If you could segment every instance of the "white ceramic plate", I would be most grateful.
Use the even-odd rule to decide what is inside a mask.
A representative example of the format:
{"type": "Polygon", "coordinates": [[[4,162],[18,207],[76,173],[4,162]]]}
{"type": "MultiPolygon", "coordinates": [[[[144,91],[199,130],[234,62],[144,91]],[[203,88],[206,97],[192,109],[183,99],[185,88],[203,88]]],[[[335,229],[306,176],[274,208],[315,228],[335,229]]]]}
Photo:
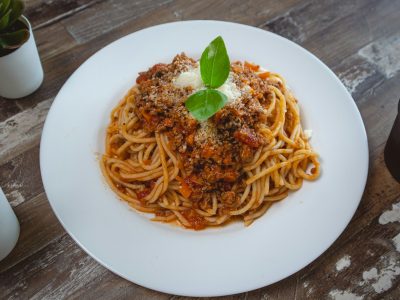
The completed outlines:
{"type": "Polygon", "coordinates": [[[284,278],[303,268],[326,250],[342,232],[355,212],[364,190],[368,169],[368,149],[366,135],[362,120],[352,98],[333,72],[314,56],[299,46],[277,35],[255,28],[237,24],[212,21],[191,21],[160,25],[136,32],[116,41],[94,54],[70,77],[58,94],[49,112],[42,135],[40,157],[42,177],[48,198],[54,211],[66,230],[85,251],[108,269],[131,281],[146,287],[173,294],[197,296],[212,296],[239,293],[271,284],[284,278]],[[246,229],[240,222],[221,228],[194,232],[169,225],[151,222],[146,215],[137,213],[117,198],[104,181],[100,172],[97,153],[103,153],[105,131],[111,110],[134,83],[138,73],[159,62],[169,63],[175,55],[183,52],[197,59],[206,45],[219,34],[224,38],[231,60],[250,60],[283,75],[300,102],[303,126],[313,130],[312,144],[321,157],[322,175],[318,181],[305,183],[302,188],[271,208],[265,215],[246,229]]]}

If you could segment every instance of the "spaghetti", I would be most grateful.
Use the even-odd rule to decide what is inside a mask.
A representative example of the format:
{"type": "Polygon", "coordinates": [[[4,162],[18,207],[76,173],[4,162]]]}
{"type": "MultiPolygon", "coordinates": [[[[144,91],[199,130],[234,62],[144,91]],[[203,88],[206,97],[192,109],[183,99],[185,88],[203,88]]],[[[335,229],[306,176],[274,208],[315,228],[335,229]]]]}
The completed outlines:
{"type": "Polygon", "coordinates": [[[193,91],[193,86],[177,87],[174,83],[178,75],[197,66],[195,61],[182,54],[177,56],[171,64],[159,64],[140,74],[135,85],[112,111],[110,124],[107,129],[105,153],[101,161],[102,172],[113,191],[135,209],[142,212],[155,214],[154,221],[176,222],[187,228],[198,230],[210,226],[220,225],[235,219],[243,220],[246,226],[267,212],[273,203],[287,197],[290,191],[300,190],[304,179],[313,181],[320,175],[320,164],[302,128],[299,109],[297,101],[285,84],[285,80],[278,74],[263,71],[253,64],[236,62],[232,64],[230,79],[240,91],[239,99],[233,100],[206,122],[197,122],[185,108],[184,101],[193,91]]]}

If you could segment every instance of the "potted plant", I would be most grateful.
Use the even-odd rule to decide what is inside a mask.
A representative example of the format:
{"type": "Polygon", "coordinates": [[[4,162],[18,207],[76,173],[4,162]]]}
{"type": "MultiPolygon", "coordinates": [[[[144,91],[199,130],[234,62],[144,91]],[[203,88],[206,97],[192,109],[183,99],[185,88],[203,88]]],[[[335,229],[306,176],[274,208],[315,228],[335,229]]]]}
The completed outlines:
{"type": "Polygon", "coordinates": [[[24,7],[24,3],[20,0],[0,0],[0,96],[13,99],[23,97],[28,95],[35,91],[41,84],[43,80],[43,71],[30,23],[22,14],[24,7]]]}

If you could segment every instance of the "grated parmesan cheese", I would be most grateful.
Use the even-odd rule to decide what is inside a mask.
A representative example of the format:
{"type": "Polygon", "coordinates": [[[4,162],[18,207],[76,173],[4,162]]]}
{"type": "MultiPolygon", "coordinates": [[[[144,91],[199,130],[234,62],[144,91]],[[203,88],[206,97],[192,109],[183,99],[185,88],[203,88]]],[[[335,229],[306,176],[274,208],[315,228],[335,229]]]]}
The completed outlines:
{"type": "Polygon", "coordinates": [[[304,135],[307,140],[311,139],[313,131],[310,129],[305,129],[304,131],[304,135]]]}
{"type": "Polygon", "coordinates": [[[208,120],[200,122],[200,126],[195,135],[195,141],[198,143],[202,143],[206,141],[209,138],[213,139],[216,135],[216,130],[215,126],[211,121],[208,120]]]}
{"type": "MultiPolygon", "coordinates": [[[[173,84],[177,87],[181,88],[188,87],[192,87],[194,90],[194,92],[205,88],[205,87],[201,78],[200,67],[195,67],[197,68],[192,68],[187,71],[181,73],[173,80],[173,84]]],[[[229,76],[225,83],[220,87],[216,89],[223,93],[227,96],[229,102],[233,102],[241,97],[241,92],[233,81],[232,78],[232,72],[230,72],[229,76]]]]}
{"type": "Polygon", "coordinates": [[[189,86],[193,88],[194,90],[198,90],[204,86],[201,78],[200,69],[198,66],[197,68],[193,68],[188,70],[188,71],[180,73],[179,76],[174,79],[173,82],[175,86],[180,88],[189,87],[189,86]]]}
{"type": "Polygon", "coordinates": [[[217,88],[217,90],[218,90],[226,95],[228,99],[228,102],[232,102],[238,99],[241,95],[241,93],[237,87],[235,83],[234,84],[230,75],[227,80],[221,87],[217,88]]]}

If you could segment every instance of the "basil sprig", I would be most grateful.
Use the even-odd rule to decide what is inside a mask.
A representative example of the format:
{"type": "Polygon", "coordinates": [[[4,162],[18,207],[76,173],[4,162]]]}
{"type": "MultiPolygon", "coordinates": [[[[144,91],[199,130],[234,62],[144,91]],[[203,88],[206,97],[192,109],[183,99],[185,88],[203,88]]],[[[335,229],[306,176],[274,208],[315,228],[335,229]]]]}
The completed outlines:
{"type": "Polygon", "coordinates": [[[206,120],[213,115],[224,106],[227,101],[226,95],[219,91],[214,89],[204,89],[206,90],[201,90],[193,94],[189,97],[185,103],[186,107],[197,120],[202,121],[206,120]]]}
{"type": "Polygon", "coordinates": [[[224,84],[229,75],[230,67],[230,61],[226,49],[224,42],[221,36],[219,36],[212,41],[202,54],[200,61],[200,70],[202,79],[205,85],[210,88],[217,88],[224,84]]]}
{"type": "Polygon", "coordinates": [[[222,86],[229,76],[230,68],[230,63],[224,42],[221,36],[219,36],[211,42],[202,54],[200,61],[200,69],[202,80],[206,88],[193,94],[186,100],[185,105],[186,107],[197,120],[202,121],[206,120],[212,116],[226,104],[227,100],[227,96],[221,92],[214,89],[222,86]]]}

